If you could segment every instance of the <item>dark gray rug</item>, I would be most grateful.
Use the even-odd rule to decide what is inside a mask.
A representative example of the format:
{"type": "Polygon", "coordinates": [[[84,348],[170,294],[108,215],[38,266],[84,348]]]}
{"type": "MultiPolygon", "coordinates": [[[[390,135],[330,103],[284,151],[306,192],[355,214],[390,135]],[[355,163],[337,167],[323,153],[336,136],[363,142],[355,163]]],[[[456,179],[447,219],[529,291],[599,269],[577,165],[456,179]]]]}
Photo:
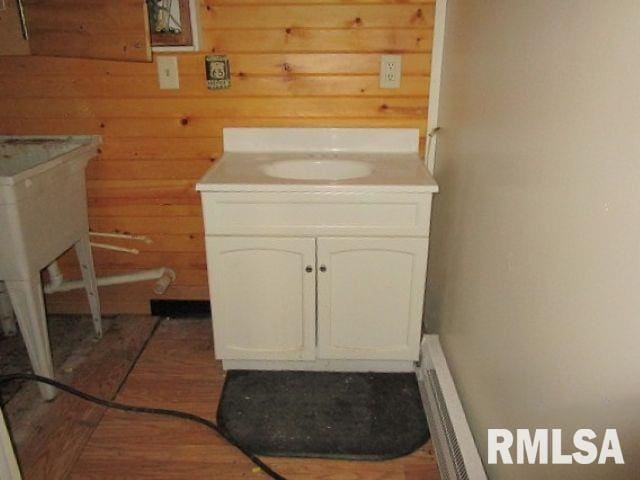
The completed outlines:
{"type": "Polygon", "coordinates": [[[428,440],[429,434],[415,375],[411,373],[353,373],[233,370],[228,372],[218,409],[218,424],[240,443],[256,454],[269,456],[320,457],[365,460],[379,460],[399,457],[413,452],[428,440]]]}

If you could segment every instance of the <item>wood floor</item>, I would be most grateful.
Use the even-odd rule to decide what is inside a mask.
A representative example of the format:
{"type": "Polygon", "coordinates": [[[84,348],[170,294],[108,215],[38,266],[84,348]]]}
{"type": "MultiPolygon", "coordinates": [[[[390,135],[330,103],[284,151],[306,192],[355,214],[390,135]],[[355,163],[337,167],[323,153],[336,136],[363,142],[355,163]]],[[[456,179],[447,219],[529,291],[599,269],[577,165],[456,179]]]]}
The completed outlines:
{"type": "MultiPolygon", "coordinates": [[[[50,407],[56,410],[54,415],[49,415],[36,436],[18,450],[25,480],[36,479],[141,479],[257,479],[268,478],[240,453],[206,428],[176,419],[115,411],[80,403],[61,396],[50,407]]],[[[136,362],[136,349],[153,327],[153,323],[147,316],[136,320],[130,320],[126,328],[131,337],[125,343],[121,335],[106,335],[104,342],[123,342],[119,345],[102,345],[103,353],[112,351],[117,363],[111,374],[104,371],[114,359],[102,354],[94,357],[89,363],[98,361],[103,365],[88,365],[76,384],[87,390],[128,403],[188,411],[213,420],[225,375],[213,356],[210,325],[208,320],[166,320],[159,325],[136,362]],[[117,377],[124,378],[127,363],[134,366],[123,383],[117,377]]],[[[438,480],[439,476],[431,442],[408,457],[382,462],[361,462],[307,459],[263,458],[276,470],[290,480],[394,480],[413,479],[438,480]]]]}

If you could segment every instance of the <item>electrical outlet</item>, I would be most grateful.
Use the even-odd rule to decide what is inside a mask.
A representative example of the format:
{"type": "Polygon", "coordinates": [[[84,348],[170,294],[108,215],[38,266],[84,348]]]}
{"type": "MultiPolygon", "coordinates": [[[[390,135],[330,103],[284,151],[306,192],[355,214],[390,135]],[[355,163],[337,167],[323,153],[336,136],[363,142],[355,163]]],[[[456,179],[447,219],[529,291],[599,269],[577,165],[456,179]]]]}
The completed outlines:
{"type": "Polygon", "coordinates": [[[158,56],[157,58],[158,80],[160,89],[179,89],[179,77],[177,57],[175,56],[158,56]]]}
{"type": "Polygon", "coordinates": [[[380,88],[399,88],[401,80],[401,55],[381,55],[380,65],[379,80],[380,88]]]}

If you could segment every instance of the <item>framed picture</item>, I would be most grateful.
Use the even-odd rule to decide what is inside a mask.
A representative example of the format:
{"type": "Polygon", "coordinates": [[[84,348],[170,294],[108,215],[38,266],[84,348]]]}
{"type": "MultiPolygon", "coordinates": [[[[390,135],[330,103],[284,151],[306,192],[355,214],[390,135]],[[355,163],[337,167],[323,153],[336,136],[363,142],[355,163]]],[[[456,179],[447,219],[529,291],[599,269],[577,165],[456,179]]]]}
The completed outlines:
{"type": "Polygon", "coordinates": [[[194,3],[189,0],[146,0],[149,19],[149,23],[151,42],[151,47],[188,47],[194,45],[192,22],[192,18],[195,13],[191,10],[194,3]]]}

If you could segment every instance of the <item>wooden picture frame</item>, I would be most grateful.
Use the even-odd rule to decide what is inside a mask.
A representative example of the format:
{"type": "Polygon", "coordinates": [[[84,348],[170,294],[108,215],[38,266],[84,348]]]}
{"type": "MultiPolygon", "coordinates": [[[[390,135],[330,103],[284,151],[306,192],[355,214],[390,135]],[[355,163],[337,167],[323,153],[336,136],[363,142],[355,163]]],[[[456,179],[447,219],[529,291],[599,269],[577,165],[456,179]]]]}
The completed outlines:
{"type": "Polygon", "coordinates": [[[189,0],[173,0],[178,3],[180,12],[180,19],[181,33],[160,32],[154,32],[154,26],[150,24],[150,29],[151,47],[193,46],[193,36],[191,16],[194,14],[191,11],[189,0]]]}

